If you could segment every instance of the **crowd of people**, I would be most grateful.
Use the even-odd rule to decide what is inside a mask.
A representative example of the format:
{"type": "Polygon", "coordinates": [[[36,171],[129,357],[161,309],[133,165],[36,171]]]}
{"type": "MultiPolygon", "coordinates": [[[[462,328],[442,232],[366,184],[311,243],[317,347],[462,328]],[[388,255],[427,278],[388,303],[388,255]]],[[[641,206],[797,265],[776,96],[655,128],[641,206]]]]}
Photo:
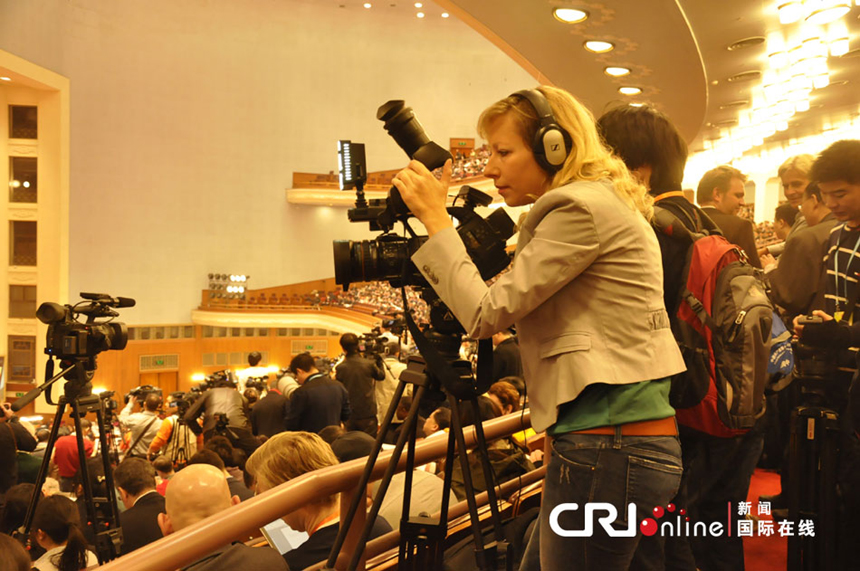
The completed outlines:
{"type": "MultiPolygon", "coordinates": [[[[401,338],[391,331],[392,322],[386,320],[377,331],[385,348],[379,353],[362,353],[356,334],[346,333],[340,339],[344,354],[332,368],[320,371],[320,359],[306,353],[297,355],[281,378],[259,367],[260,353],[250,353],[248,368],[223,377],[190,403],[174,392],[163,403],[160,391],[135,392],[116,417],[123,444],[118,457],[98,448],[98,431],[109,429],[82,417],[81,426],[89,481],[94,497],[108,497],[102,454],[110,454],[122,539],[118,554],[122,556],[307,472],[369,455],[405,364],[400,359],[401,338]]],[[[20,540],[2,556],[18,557],[22,565],[8,569],[77,570],[97,563],[97,534],[111,514],[102,504],[95,523],[89,515],[79,462],[77,434],[64,422],[51,454],[49,475],[39,490],[35,487],[37,472],[47,446],[47,426],[34,426],[16,417],[6,405],[4,409],[0,438],[5,461],[1,468],[0,515],[3,533],[20,540]],[[35,493],[41,496],[27,538],[21,535],[28,504],[35,493]],[[28,551],[17,551],[29,539],[28,551]]],[[[251,548],[239,543],[217,551],[187,568],[198,570],[233,568],[300,569],[326,558],[338,531],[336,494],[284,516],[284,522],[305,539],[284,554],[271,547],[251,548]]],[[[420,491],[412,515],[441,507],[444,472],[449,467],[435,463],[422,467],[414,480],[420,491]]],[[[491,446],[497,478],[508,479],[534,468],[525,449],[504,438],[491,446]]],[[[520,408],[522,379],[509,377],[514,383],[498,382],[481,402],[483,421],[520,408]]],[[[452,417],[446,403],[434,403],[429,414],[416,420],[420,438],[446,433],[452,417]]],[[[375,538],[399,526],[403,481],[395,487],[371,533],[375,538]]],[[[521,375],[514,341],[508,337],[504,352],[509,355],[498,375],[521,375]]],[[[455,467],[453,501],[463,496],[461,469],[455,467]]],[[[404,413],[388,429],[385,440],[390,443],[402,429],[404,413]]],[[[482,473],[477,477],[476,486],[486,488],[482,473]]],[[[410,396],[394,406],[408,407],[410,396]]],[[[463,424],[476,422],[466,415],[463,424]]]]}

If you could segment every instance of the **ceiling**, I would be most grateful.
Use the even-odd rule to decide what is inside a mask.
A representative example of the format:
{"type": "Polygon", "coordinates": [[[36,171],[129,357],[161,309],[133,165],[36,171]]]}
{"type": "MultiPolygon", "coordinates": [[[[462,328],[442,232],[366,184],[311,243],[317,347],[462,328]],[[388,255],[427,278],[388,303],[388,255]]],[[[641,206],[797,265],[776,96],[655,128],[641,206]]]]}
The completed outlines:
{"type": "MultiPolygon", "coordinates": [[[[435,4],[470,25],[530,71],[538,80],[566,88],[583,101],[597,116],[610,107],[631,102],[647,102],[668,114],[695,152],[720,135],[720,129],[735,127],[739,110],[750,107],[752,87],[762,84],[760,76],[748,81],[729,81],[730,77],[745,72],[764,72],[768,66],[765,37],[780,28],[775,0],[752,2],[748,0],[614,0],[610,2],[547,0],[436,0],[435,4]],[[589,12],[589,18],[578,24],[562,24],[551,15],[555,7],[576,8],[589,12]],[[594,38],[615,43],[615,49],[602,55],[585,51],[583,42],[594,38]],[[608,77],[602,70],[609,65],[629,67],[632,74],[619,78],[608,77]],[[623,85],[641,87],[642,94],[624,97],[616,90],[623,85]],[[761,38],[748,47],[729,50],[729,45],[747,38],[761,38]]],[[[765,139],[764,144],[821,132],[831,124],[857,115],[860,105],[860,7],[854,6],[842,19],[849,31],[851,52],[841,57],[828,57],[831,85],[811,92],[810,110],[794,115],[787,128],[765,139]]]]}

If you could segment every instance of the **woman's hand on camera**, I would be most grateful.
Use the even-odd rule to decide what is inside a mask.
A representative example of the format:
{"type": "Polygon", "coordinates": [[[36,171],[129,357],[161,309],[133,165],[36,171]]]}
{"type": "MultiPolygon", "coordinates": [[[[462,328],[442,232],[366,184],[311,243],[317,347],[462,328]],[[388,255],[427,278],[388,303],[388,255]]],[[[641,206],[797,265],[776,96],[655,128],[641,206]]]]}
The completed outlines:
{"type": "Polygon", "coordinates": [[[421,221],[431,236],[437,232],[453,225],[446,209],[448,188],[450,184],[452,173],[452,160],[450,159],[444,164],[441,180],[437,180],[425,165],[413,159],[406,168],[402,170],[394,177],[393,184],[399,191],[401,196],[413,215],[421,221]]]}
{"type": "MultiPolygon", "coordinates": [[[[803,315],[797,315],[793,320],[793,322],[795,333],[798,337],[802,336],[804,327],[804,325],[799,324],[799,319],[805,316],[803,315]]],[[[822,318],[823,321],[830,321],[834,319],[832,316],[820,310],[815,310],[812,312],[812,316],[822,318]]]]}

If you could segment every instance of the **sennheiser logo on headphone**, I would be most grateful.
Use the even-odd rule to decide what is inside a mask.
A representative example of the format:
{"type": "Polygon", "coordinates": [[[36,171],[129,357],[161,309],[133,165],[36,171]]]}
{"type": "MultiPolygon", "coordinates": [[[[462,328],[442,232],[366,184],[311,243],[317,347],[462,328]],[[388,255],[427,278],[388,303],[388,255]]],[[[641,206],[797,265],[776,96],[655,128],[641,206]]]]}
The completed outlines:
{"type": "Polygon", "coordinates": [[[560,146],[559,144],[554,144],[552,145],[551,146],[551,150],[554,151],[558,151],[560,146]]]}

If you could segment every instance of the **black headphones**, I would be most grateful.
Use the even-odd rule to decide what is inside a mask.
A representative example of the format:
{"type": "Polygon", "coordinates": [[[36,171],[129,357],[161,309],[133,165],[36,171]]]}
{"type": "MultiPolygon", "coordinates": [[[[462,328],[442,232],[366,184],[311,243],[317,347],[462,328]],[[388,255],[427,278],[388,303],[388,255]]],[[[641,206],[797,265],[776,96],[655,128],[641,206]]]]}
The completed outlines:
{"type": "Polygon", "coordinates": [[[539,165],[550,174],[555,174],[563,165],[570,152],[572,144],[571,138],[567,131],[558,125],[548,101],[544,95],[536,89],[520,90],[512,95],[522,97],[530,103],[537,113],[540,125],[532,143],[532,150],[539,165]]]}

